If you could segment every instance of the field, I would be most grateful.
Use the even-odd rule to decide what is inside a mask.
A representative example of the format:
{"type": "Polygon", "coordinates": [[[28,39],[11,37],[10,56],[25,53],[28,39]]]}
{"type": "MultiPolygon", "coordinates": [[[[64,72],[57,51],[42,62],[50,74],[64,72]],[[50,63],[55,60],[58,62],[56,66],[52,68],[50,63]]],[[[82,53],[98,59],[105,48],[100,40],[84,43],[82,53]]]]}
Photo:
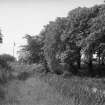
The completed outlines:
{"type": "Polygon", "coordinates": [[[11,72],[12,78],[13,79],[8,80],[8,82],[2,85],[1,83],[0,88],[0,105],[105,105],[105,78],[91,78],[87,77],[83,78],[84,77],[70,76],[65,76],[53,74],[49,73],[47,74],[43,72],[43,67],[40,65],[28,65],[12,64],[13,71],[11,72]]]}

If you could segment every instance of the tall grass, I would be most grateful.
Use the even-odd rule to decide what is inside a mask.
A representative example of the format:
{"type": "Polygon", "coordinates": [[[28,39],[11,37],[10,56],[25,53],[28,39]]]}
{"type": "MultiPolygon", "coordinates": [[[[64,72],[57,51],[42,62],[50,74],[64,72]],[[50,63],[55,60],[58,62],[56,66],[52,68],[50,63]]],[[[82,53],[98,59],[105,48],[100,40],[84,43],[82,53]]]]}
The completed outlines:
{"type": "MultiPolygon", "coordinates": [[[[47,75],[40,75],[39,79],[41,79],[48,83],[48,84],[54,88],[61,94],[63,95],[61,96],[67,97],[69,99],[74,98],[75,102],[74,100],[75,105],[103,105],[104,102],[105,104],[105,92],[104,94],[105,84],[103,83],[103,79],[89,78],[85,78],[74,76],[73,76],[70,78],[64,78],[61,76],[60,76],[53,74],[49,74],[47,75]]],[[[37,73],[36,77],[38,75],[37,73]]]]}
{"type": "Polygon", "coordinates": [[[65,97],[69,100],[70,99],[74,99],[74,105],[103,105],[105,102],[105,78],[95,78],[85,77],[71,76],[67,78],[65,76],[65,78],[61,75],[59,75],[48,73],[47,74],[43,72],[43,73],[38,71],[44,70],[43,69],[41,65],[17,65],[15,64],[13,68],[13,69],[15,69],[13,70],[18,72],[18,78],[20,75],[20,80],[24,80],[25,78],[29,79],[27,78],[34,76],[32,77],[37,78],[47,83],[64,97],[65,97]],[[31,76],[26,76],[29,75],[31,76]]]}

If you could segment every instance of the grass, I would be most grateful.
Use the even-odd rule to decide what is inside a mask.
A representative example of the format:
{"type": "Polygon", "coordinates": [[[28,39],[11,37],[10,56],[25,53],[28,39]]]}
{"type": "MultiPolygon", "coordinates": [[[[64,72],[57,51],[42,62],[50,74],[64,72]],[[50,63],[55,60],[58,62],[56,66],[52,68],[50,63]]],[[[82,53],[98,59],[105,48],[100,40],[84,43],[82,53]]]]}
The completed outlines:
{"type": "Polygon", "coordinates": [[[13,105],[13,104],[18,105],[69,105],[71,101],[61,95],[53,88],[47,83],[44,82],[37,78],[32,77],[30,78],[25,81],[14,80],[11,82],[9,82],[6,89],[7,89],[6,98],[3,104],[6,105],[6,104],[13,105]],[[69,104],[64,104],[67,103],[69,104]]]}
{"type": "Polygon", "coordinates": [[[65,78],[61,75],[57,75],[49,73],[47,74],[38,71],[43,71],[43,67],[40,65],[25,65],[11,64],[14,66],[12,66],[14,71],[12,71],[17,73],[16,77],[19,77],[23,79],[16,78],[8,82],[5,86],[5,101],[2,102],[5,102],[0,104],[1,105],[5,105],[9,104],[14,105],[12,104],[19,105],[27,105],[25,104],[32,105],[101,105],[105,104],[105,78],[98,78],[80,77],[76,76],[66,77],[65,78]],[[24,72],[27,74],[30,74],[27,76],[26,74],[25,80],[24,77],[24,72]]]}
{"type": "Polygon", "coordinates": [[[51,85],[54,88],[61,94],[62,94],[62,96],[69,98],[67,99],[75,98],[75,104],[78,103],[78,105],[79,105],[80,102],[81,104],[82,105],[92,105],[96,104],[101,105],[105,102],[105,94],[103,94],[103,92],[105,88],[105,86],[103,82],[103,79],[89,78],[84,78],[76,77],[74,76],[70,78],[66,78],[66,79],[61,76],[51,75],[53,74],[49,74],[46,76],[40,76],[40,78],[51,85]],[[94,91],[95,87],[97,90],[98,91],[94,91]]]}

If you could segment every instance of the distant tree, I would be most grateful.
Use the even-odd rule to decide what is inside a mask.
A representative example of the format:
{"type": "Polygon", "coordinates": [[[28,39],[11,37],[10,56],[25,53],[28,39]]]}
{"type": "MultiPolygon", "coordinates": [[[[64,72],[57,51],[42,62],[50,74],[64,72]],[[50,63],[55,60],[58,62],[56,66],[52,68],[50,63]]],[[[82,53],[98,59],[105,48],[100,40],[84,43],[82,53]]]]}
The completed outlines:
{"type": "Polygon", "coordinates": [[[19,56],[18,57],[18,62],[23,63],[28,63],[29,58],[29,54],[27,51],[26,52],[24,48],[23,50],[24,45],[23,47],[22,45],[22,49],[18,51],[19,56]]]}
{"type": "Polygon", "coordinates": [[[12,62],[16,61],[16,58],[11,55],[7,54],[2,54],[1,56],[0,54],[0,58],[8,62],[12,62]]]}
{"type": "Polygon", "coordinates": [[[4,42],[3,41],[3,36],[1,30],[0,31],[0,43],[4,42]]]}
{"type": "Polygon", "coordinates": [[[22,51],[26,56],[25,56],[28,63],[40,63],[43,58],[42,48],[43,44],[42,45],[41,37],[39,36],[35,36],[27,35],[24,37],[27,41],[27,45],[22,46],[21,52],[22,51]]]}
{"type": "MultiPolygon", "coordinates": [[[[4,42],[3,41],[3,36],[1,30],[0,31],[0,43],[4,42]]],[[[3,63],[2,61],[4,60],[0,59],[0,65],[4,64],[3,63]]]]}
{"type": "Polygon", "coordinates": [[[10,68],[9,63],[11,62],[15,62],[16,60],[16,58],[11,55],[7,54],[4,54],[0,55],[0,67],[8,69],[10,68]]]}

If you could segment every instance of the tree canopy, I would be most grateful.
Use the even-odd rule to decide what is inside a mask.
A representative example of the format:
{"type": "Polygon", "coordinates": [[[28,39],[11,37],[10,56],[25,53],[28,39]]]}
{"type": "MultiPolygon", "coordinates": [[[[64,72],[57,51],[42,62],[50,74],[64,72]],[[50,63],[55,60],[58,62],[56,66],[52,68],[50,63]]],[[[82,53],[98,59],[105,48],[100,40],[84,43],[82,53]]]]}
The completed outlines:
{"type": "Polygon", "coordinates": [[[68,17],[59,17],[54,21],[49,22],[47,25],[45,25],[43,29],[38,36],[34,36],[26,35],[27,43],[27,45],[23,47],[22,51],[23,50],[27,52],[28,52],[28,58],[29,58],[31,62],[35,62],[39,63],[42,58],[44,58],[47,62],[47,64],[50,70],[53,72],[59,71],[58,69],[62,70],[59,67],[60,63],[65,63],[69,65],[69,71],[72,71],[77,74],[78,70],[76,70],[81,68],[81,57],[84,53],[90,72],[89,70],[90,74],[92,71],[93,55],[96,54],[97,54],[99,64],[104,64],[104,58],[105,52],[104,48],[105,42],[105,6],[104,4],[100,5],[95,5],[94,7],[88,8],[84,7],[84,8],[79,7],[75,9],[70,11],[67,16],[68,17]],[[73,70],[70,69],[73,68],[73,70]]]}

